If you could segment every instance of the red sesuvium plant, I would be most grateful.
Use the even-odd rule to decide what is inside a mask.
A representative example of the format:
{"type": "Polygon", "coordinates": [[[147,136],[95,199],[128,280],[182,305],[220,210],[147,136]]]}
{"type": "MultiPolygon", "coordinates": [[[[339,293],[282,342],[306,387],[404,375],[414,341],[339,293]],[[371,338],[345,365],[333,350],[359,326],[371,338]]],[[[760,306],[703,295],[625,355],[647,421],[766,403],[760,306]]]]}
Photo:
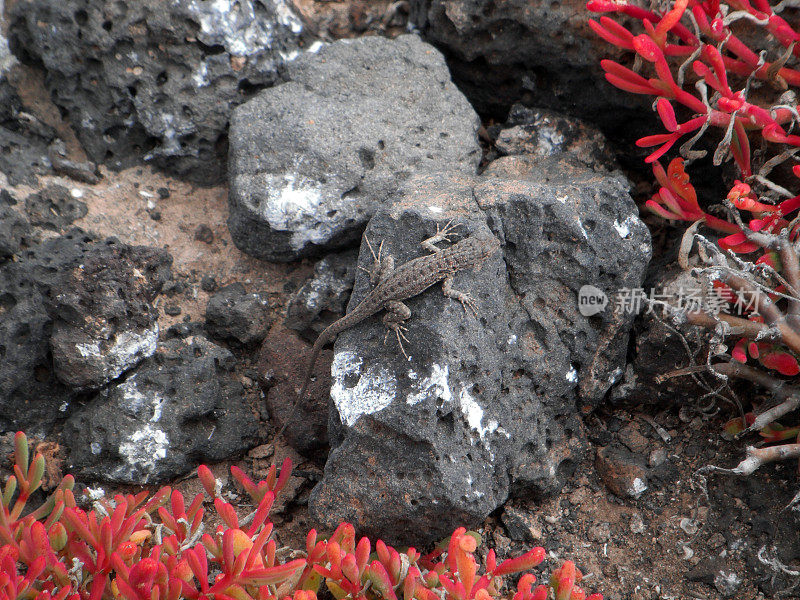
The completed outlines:
{"type": "Polygon", "coordinates": [[[74,478],[66,475],[43,505],[24,515],[30,495],[40,487],[45,467],[44,457],[38,453],[30,460],[27,436],[16,433],[14,471],[2,491],[0,517],[0,600],[315,600],[324,588],[338,600],[489,600],[507,596],[510,600],[602,600],[600,593],[587,596],[578,584],[582,575],[572,562],[566,561],[553,574],[548,584],[534,587],[537,578],[527,571],[545,561],[545,550],[540,547],[498,564],[493,550],[489,550],[482,566],[475,557],[481,536],[459,527],[444,547],[425,555],[412,548],[400,552],[378,540],[374,547],[367,537],[356,541],[354,526],[343,522],[328,539],[321,539],[313,529],[308,533],[304,550],[277,547],[269,510],[290,476],[291,460],[285,460],[279,472],[273,464],[265,480],[255,484],[236,466],[231,472],[257,508],[241,520],[232,506],[219,495],[220,485],[206,466],[198,467],[198,475],[206,494],[198,493],[187,506],[182,493],[165,486],[148,498],[148,492],[98,500],[88,512],[78,507],[73,494],[74,478]],[[205,510],[210,503],[222,524],[205,533],[205,510]],[[504,577],[524,572],[514,589],[503,595],[504,577]]]}
{"type": "Polygon", "coordinates": [[[589,0],[587,9],[604,15],[589,25],[606,42],[635,56],[632,69],[611,60],[600,61],[607,81],[624,91],[654,97],[654,108],[665,131],[639,139],[636,146],[654,149],[647,159],[661,188],[645,205],[663,218],[691,223],[682,242],[679,263],[688,270],[690,250],[698,243],[699,265],[694,270],[723,305],[742,309],[737,316],[724,309],[718,315],[697,309],[675,313],[678,317],[715,331],[715,343],[732,336],[732,349],[717,343],[706,365],[682,370],[683,374],[706,370],[723,379],[740,377],[768,388],[778,403],[757,415],[749,413],[729,422],[725,429],[739,436],[759,431],[767,442],[779,442],[776,446],[747,448],[747,457],[733,472],[747,475],[766,462],[800,456],[799,429],[783,427],[775,421],[800,406],[800,388],[790,380],[800,373],[800,264],[798,253],[800,195],[796,194],[800,172],[796,157],[800,149],[800,115],[795,91],[800,83],[800,71],[792,67],[800,56],[800,34],[780,14],[794,3],[783,1],[772,5],[766,0],[667,0],[657,12],[623,0],[589,0]],[[692,148],[703,135],[715,135],[714,166],[732,160],[737,175],[715,216],[702,207],[685,168],[706,153],[692,148]],[[771,175],[779,165],[791,166],[792,175],[780,179],[771,175]],[[658,159],[674,149],[679,153],[664,169],[658,159]],[[701,226],[715,234],[714,242],[697,232],[701,226]],[[752,48],[753,40],[759,40],[763,48],[752,48]],[[611,18],[609,14],[629,24],[630,28],[611,18]]]}

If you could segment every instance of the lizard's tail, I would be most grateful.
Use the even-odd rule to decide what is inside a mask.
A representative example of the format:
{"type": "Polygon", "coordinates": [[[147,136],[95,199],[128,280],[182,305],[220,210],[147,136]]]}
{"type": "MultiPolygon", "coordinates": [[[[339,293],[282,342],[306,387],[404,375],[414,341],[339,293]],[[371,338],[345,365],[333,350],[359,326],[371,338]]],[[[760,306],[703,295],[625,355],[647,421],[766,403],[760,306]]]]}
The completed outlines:
{"type": "Polygon", "coordinates": [[[304,399],[310,383],[313,370],[317,359],[323,347],[331,338],[331,333],[333,330],[333,326],[328,326],[318,337],[313,346],[308,360],[308,364],[303,382],[302,388],[299,393],[299,400],[302,401],[304,399]]]}

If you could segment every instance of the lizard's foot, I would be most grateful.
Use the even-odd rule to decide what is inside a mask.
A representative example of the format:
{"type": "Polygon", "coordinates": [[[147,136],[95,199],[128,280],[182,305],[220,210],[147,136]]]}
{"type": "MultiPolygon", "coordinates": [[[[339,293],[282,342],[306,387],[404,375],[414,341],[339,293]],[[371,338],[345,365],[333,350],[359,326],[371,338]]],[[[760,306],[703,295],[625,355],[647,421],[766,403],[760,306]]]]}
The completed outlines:
{"type": "Polygon", "coordinates": [[[468,307],[471,311],[476,319],[478,316],[478,309],[477,305],[471,296],[463,292],[454,291],[452,297],[460,302],[466,313],[468,307]]]}
{"type": "Polygon", "coordinates": [[[406,359],[406,360],[410,360],[405,350],[401,340],[406,340],[404,341],[409,342],[408,338],[403,334],[408,329],[398,323],[386,323],[387,328],[384,340],[385,345],[390,331],[394,331],[401,352],[406,359]]]}
{"type": "Polygon", "coordinates": [[[433,237],[438,237],[442,241],[451,241],[449,238],[453,235],[453,231],[460,225],[457,224],[453,225],[453,221],[452,219],[440,230],[439,224],[437,222],[437,234],[433,237]]]}
{"type": "Polygon", "coordinates": [[[437,253],[441,251],[435,244],[444,241],[450,242],[450,239],[453,234],[453,230],[459,226],[457,224],[453,225],[453,221],[451,219],[442,229],[437,222],[437,229],[436,234],[420,243],[425,249],[432,253],[437,253]]]}

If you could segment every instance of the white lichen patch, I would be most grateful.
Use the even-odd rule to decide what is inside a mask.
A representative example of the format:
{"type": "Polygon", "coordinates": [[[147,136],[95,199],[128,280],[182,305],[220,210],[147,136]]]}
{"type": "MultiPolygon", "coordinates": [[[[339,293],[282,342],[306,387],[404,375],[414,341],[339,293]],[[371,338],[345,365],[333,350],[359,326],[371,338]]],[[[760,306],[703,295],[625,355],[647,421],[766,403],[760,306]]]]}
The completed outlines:
{"type": "Polygon", "coordinates": [[[621,223],[616,219],[614,223],[614,227],[622,239],[626,239],[630,236],[631,232],[631,226],[635,224],[636,216],[630,215],[621,223]]]}
{"type": "Polygon", "coordinates": [[[407,395],[406,400],[408,405],[413,406],[433,395],[442,399],[446,402],[452,402],[452,395],[448,382],[449,368],[447,364],[441,365],[437,364],[433,364],[431,368],[431,372],[430,376],[422,378],[415,372],[409,371],[408,378],[414,381],[418,381],[413,390],[407,395]]]}
{"type": "Polygon", "coordinates": [[[162,414],[162,408],[165,401],[163,397],[157,392],[152,393],[152,395],[148,396],[142,393],[138,388],[137,374],[135,374],[126,381],[120,384],[117,388],[122,394],[122,401],[129,414],[133,414],[143,421],[146,417],[149,422],[155,423],[161,420],[162,414]]]}
{"type": "Polygon", "coordinates": [[[637,498],[648,489],[647,485],[642,479],[637,477],[634,480],[628,492],[630,496],[636,499],[637,498]]]}
{"type": "Polygon", "coordinates": [[[480,440],[484,443],[487,435],[493,433],[498,429],[499,425],[496,420],[490,419],[485,426],[483,423],[484,415],[484,410],[476,400],[470,395],[466,389],[462,389],[459,393],[458,399],[460,408],[470,428],[478,433],[480,440]]]}
{"type": "Polygon", "coordinates": [[[577,383],[579,377],[578,372],[574,365],[570,365],[570,368],[566,374],[566,380],[572,383],[577,383]]]}
{"type": "Polygon", "coordinates": [[[362,371],[363,358],[352,352],[346,351],[335,352],[331,369],[333,382],[331,396],[338,412],[341,420],[346,426],[351,427],[356,423],[361,416],[378,412],[390,405],[396,395],[397,389],[397,381],[387,370],[379,368],[372,368],[362,371]],[[356,385],[350,385],[350,381],[358,379],[356,385]]]}
{"type": "Polygon", "coordinates": [[[118,377],[127,370],[134,366],[144,359],[153,355],[156,350],[159,331],[158,325],[154,324],[152,328],[141,330],[129,330],[120,332],[106,345],[97,340],[75,344],[77,352],[90,362],[97,362],[103,376],[103,382],[107,382],[118,377]]]}
{"type": "Polygon", "coordinates": [[[296,172],[290,171],[282,174],[265,173],[257,175],[257,181],[247,182],[248,186],[264,190],[266,196],[255,205],[251,205],[251,209],[262,219],[267,221],[273,230],[292,232],[291,244],[294,249],[298,250],[310,243],[322,243],[329,239],[332,232],[330,223],[315,216],[329,195],[323,185],[317,181],[303,176],[296,172]]]}
{"type": "Polygon", "coordinates": [[[85,489],[86,499],[90,502],[94,502],[103,498],[107,495],[104,489],[100,487],[93,488],[88,485],[85,489]]]}
{"type": "Polygon", "coordinates": [[[197,88],[201,88],[209,85],[207,65],[205,61],[201,61],[196,70],[192,74],[192,80],[197,88]]]}
{"type": "Polygon", "coordinates": [[[119,478],[132,479],[131,474],[138,473],[137,479],[143,483],[147,483],[155,472],[157,463],[166,457],[169,442],[166,432],[148,422],[141,428],[135,431],[126,439],[121,442],[118,447],[118,454],[124,464],[114,468],[114,475],[119,478]]]}
{"type": "Polygon", "coordinates": [[[256,12],[254,3],[250,0],[214,0],[210,2],[200,2],[193,0],[188,7],[195,14],[200,26],[199,38],[205,43],[211,45],[222,45],[232,56],[251,56],[273,47],[275,23],[296,35],[303,31],[302,23],[289,7],[284,0],[273,0],[275,22],[267,18],[263,18],[256,12]]]}

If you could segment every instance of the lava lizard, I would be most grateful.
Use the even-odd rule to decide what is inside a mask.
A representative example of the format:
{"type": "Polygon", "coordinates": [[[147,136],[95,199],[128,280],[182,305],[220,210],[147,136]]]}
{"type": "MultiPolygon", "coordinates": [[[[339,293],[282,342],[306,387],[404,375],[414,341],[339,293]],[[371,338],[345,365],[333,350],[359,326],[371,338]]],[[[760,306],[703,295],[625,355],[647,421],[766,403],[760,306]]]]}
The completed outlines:
{"type": "Polygon", "coordinates": [[[500,248],[500,241],[490,233],[480,232],[471,235],[445,249],[438,248],[434,244],[449,239],[453,227],[448,224],[440,232],[437,224],[437,233],[420,244],[432,254],[413,259],[395,268],[392,256],[381,258],[382,243],[376,256],[368,239],[364,238],[375,260],[374,268],[369,272],[373,288],[363,300],[350,312],[330,325],[319,335],[312,348],[305,378],[299,396],[303,400],[311,378],[312,370],[322,348],[339,334],[382,310],[387,310],[383,320],[388,332],[394,331],[402,353],[406,356],[400,339],[407,339],[403,334],[405,327],[401,324],[411,316],[411,311],[402,301],[416,296],[436,283],[442,281],[444,295],[462,302],[465,312],[468,306],[477,316],[477,310],[472,299],[466,293],[452,289],[454,274],[458,271],[480,265],[487,258],[500,248]]]}

